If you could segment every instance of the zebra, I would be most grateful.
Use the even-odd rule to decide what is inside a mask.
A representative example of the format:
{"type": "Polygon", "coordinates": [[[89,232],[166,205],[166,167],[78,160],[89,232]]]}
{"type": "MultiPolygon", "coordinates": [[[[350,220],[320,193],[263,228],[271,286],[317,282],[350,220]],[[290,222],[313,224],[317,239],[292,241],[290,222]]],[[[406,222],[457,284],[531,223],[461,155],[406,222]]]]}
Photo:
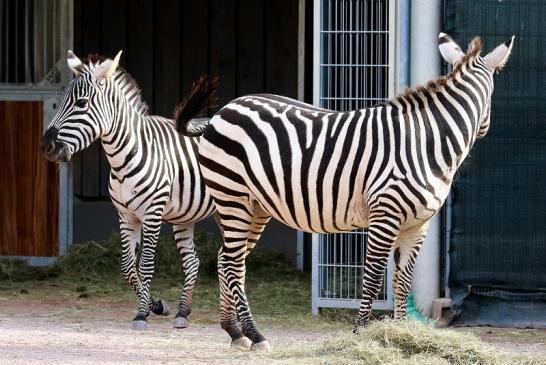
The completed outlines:
{"type": "MultiPolygon", "coordinates": [[[[185,278],[177,314],[173,323],[174,328],[187,328],[199,263],[193,240],[195,223],[208,217],[214,212],[214,204],[202,181],[197,160],[197,138],[182,137],[176,130],[173,120],[148,114],[148,107],[141,96],[141,91],[136,82],[126,71],[118,67],[121,50],[112,61],[95,54],[81,60],[73,52],[67,51],[67,64],[75,76],[69,84],[56,114],[51,121],[43,137],[42,148],[48,160],[68,162],[73,154],[89,146],[94,141],[99,138],[111,167],[109,183],[109,191],[111,199],[118,212],[122,245],[121,272],[139,298],[139,306],[132,327],[138,330],[146,329],[149,310],[158,315],[169,315],[169,309],[165,301],[152,299],[149,292],[154,269],[154,253],[162,221],[172,224],[177,248],[180,253],[185,278]],[[137,271],[137,251],[141,254],[137,271]]],[[[194,86],[186,104],[179,108],[179,112],[190,118],[199,112],[212,97],[218,85],[218,79],[201,78],[194,86]]]]}
{"type": "MultiPolygon", "coordinates": [[[[378,294],[389,254],[394,250],[395,266],[393,281],[396,304],[393,317],[400,320],[406,316],[406,302],[416,258],[427,232],[429,221],[438,211],[446,199],[456,171],[468,154],[476,139],[484,136],[489,128],[494,73],[505,65],[512,49],[514,36],[482,58],[480,37],[473,38],[466,55],[448,34],[440,33],[439,48],[445,60],[455,66],[452,72],[406,92],[385,103],[369,108],[347,112],[338,112],[319,108],[285,97],[267,94],[257,94],[237,98],[218,111],[200,131],[203,136],[199,144],[199,161],[205,182],[213,198],[220,218],[224,239],[218,258],[221,327],[231,336],[232,345],[254,349],[269,349],[269,344],[256,327],[245,293],[245,258],[255,245],[271,216],[293,228],[307,232],[330,233],[368,227],[368,234],[362,290],[362,299],[353,329],[356,334],[369,322],[373,298],[378,294]]],[[[195,129],[187,131],[185,118],[177,118],[177,127],[182,133],[195,135],[195,129]]]]}

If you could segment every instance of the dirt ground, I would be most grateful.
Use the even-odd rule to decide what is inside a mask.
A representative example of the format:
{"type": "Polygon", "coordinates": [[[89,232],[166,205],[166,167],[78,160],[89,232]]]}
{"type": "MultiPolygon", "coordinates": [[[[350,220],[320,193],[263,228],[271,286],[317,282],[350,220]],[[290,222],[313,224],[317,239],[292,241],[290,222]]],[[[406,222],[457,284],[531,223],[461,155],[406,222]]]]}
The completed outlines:
{"type": "MultiPolygon", "coordinates": [[[[217,323],[217,313],[213,311],[197,311],[192,314],[190,328],[175,331],[170,325],[171,317],[151,317],[148,332],[136,332],[131,329],[131,315],[135,309],[134,304],[106,297],[84,298],[49,295],[42,293],[8,293],[0,291],[0,364],[181,364],[287,364],[291,362],[272,359],[253,353],[238,351],[230,348],[229,339],[217,323]]],[[[546,331],[487,328],[467,328],[458,330],[475,332],[486,341],[507,350],[517,352],[546,352],[546,331]]],[[[281,348],[296,341],[300,343],[317,341],[344,328],[346,324],[333,325],[314,328],[300,328],[273,321],[268,325],[265,319],[256,316],[263,333],[270,341],[273,348],[281,348]]]]}

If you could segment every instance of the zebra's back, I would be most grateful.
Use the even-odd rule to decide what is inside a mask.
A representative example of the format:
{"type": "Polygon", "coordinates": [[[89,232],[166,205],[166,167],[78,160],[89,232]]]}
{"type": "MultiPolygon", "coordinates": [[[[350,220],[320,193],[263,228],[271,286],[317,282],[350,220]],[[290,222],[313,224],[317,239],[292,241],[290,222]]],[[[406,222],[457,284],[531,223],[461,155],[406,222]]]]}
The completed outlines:
{"type": "Polygon", "coordinates": [[[210,216],[214,209],[212,199],[207,191],[200,172],[197,155],[199,138],[193,137],[185,137],[176,132],[172,120],[154,116],[148,116],[139,127],[140,133],[138,138],[128,139],[127,146],[117,152],[122,153],[126,150],[133,151],[123,168],[118,171],[114,168],[111,175],[110,184],[110,192],[112,199],[118,210],[136,216],[141,220],[155,200],[150,198],[156,195],[159,190],[165,190],[169,195],[163,211],[163,221],[175,224],[196,222],[210,216]]]}
{"type": "Polygon", "coordinates": [[[367,210],[364,194],[363,174],[366,166],[362,164],[366,143],[355,143],[366,120],[366,115],[358,113],[337,113],[276,95],[259,94],[236,99],[224,107],[211,121],[200,144],[200,161],[205,178],[209,173],[215,185],[215,192],[220,195],[223,189],[227,195],[244,194],[257,201],[270,215],[292,227],[310,232],[332,232],[349,230],[367,225],[367,210]]]}

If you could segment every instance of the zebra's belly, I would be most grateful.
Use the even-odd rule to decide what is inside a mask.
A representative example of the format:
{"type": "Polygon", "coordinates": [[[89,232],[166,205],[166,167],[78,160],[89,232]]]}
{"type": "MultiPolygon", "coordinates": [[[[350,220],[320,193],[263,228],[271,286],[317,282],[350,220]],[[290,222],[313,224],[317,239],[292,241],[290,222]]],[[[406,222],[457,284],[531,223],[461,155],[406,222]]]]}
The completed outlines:
{"type": "Polygon", "coordinates": [[[279,197],[274,198],[270,197],[273,205],[263,204],[263,197],[258,190],[255,190],[249,186],[250,199],[259,205],[263,211],[267,212],[270,216],[292,228],[311,233],[328,233],[345,232],[368,227],[368,210],[363,198],[357,198],[353,196],[349,201],[342,199],[337,199],[336,204],[332,204],[332,201],[324,202],[321,206],[318,202],[318,199],[307,196],[295,196],[292,204],[279,197]]]}
{"type": "MultiPolygon", "coordinates": [[[[150,206],[154,204],[154,209],[159,208],[154,197],[158,192],[157,188],[149,187],[136,187],[128,181],[123,183],[113,180],[110,184],[110,193],[113,204],[120,213],[132,216],[143,222],[149,212],[150,206]]],[[[175,193],[171,193],[169,198],[163,207],[162,221],[172,224],[181,224],[197,222],[211,215],[214,210],[214,205],[210,204],[210,195],[206,192],[197,194],[203,201],[196,201],[193,190],[191,194],[185,193],[181,196],[179,191],[175,188],[175,193]]],[[[167,188],[164,193],[168,193],[167,188]]],[[[204,185],[200,187],[204,189],[204,185]]]]}

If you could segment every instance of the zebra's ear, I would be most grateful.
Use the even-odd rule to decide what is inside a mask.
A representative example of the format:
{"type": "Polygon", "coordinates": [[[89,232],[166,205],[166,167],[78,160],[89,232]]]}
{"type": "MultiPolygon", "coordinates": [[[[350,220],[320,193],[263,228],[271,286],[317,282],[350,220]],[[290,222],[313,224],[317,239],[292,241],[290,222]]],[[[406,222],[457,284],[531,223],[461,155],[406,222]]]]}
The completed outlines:
{"type": "Polygon", "coordinates": [[[448,35],[442,32],[439,35],[439,49],[441,54],[445,61],[453,65],[454,65],[458,62],[464,57],[464,53],[454,40],[448,35]]]}
{"type": "Polygon", "coordinates": [[[108,78],[112,76],[117,69],[122,52],[121,49],[113,60],[108,59],[103,62],[95,68],[92,75],[94,79],[100,81],[108,78]]]}
{"type": "Polygon", "coordinates": [[[514,36],[512,36],[511,39],[502,44],[498,46],[485,56],[484,59],[488,66],[495,70],[499,70],[504,67],[511,53],[514,41],[514,36]]]}
{"type": "Polygon", "coordinates": [[[76,76],[80,74],[81,70],[82,63],[80,59],[70,50],[68,50],[67,53],[67,64],[69,68],[76,76]]]}

